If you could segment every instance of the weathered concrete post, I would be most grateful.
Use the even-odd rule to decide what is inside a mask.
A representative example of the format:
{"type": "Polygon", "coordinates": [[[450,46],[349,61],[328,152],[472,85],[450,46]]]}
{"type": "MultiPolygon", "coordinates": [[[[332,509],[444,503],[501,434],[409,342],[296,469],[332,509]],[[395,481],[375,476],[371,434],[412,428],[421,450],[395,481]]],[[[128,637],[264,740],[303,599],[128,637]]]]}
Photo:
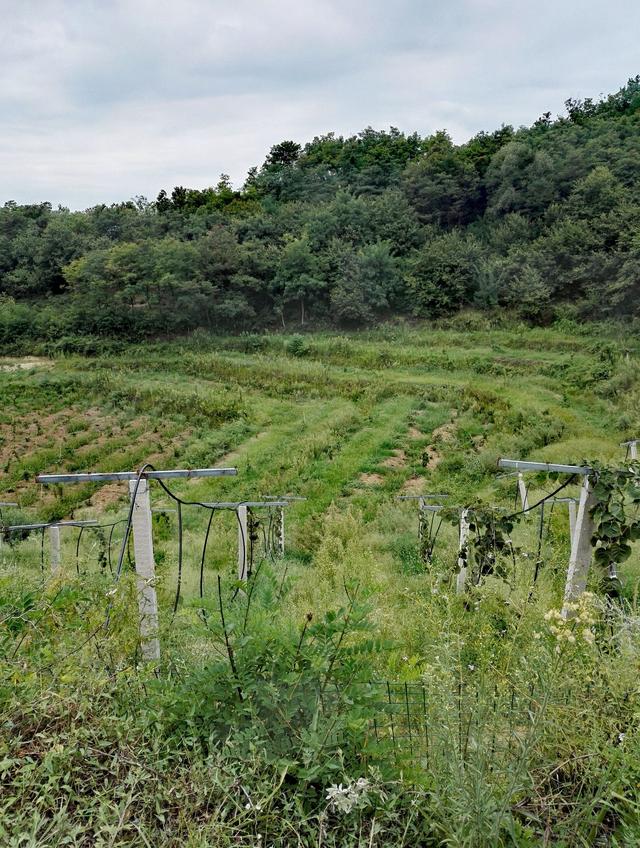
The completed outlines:
{"type": "Polygon", "coordinates": [[[285,553],[285,511],[283,506],[278,507],[278,527],[279,531],[278,540],[278,550],[279,556],[283,557],[285,553]]]}
{"type": "Polygon", "coordinates": [[[523,473],[518,471],[518,487],[520,495],[522,508],[524,510],[529,510],[528,496],[528,492],[523,473]]]}
{"type": "Polygon", "coordinates": [[[139,624],[143,658],[148,661],[160,661],[160,647],[158,635],[158,605],[155,584],[155,566],[152,533],[152,519],[148,483],[147,479],[129,480],[130,497],[135,499],[133,505],[132,524],[139,612],[139,624]]]}
{"type": "Polygon", "coordinates": [[[60,530],[59,526],[55,525],[49,526],[50,554],[50,567],[52,575],[57,575],[60,569],[61,563],[61,553],[60,530]]]}
{"type": "Polygon", "coordinates": [[[569,516],[570,534],[571,543],[573,546],[573,540],[575,535],[575,531],[577,514],[576,500],[569,500],[568,503],[569,516]]]}
{"type": "Polygon", "coordinates": [[[458,561],[458,571],[456,589],[458,594],[464,594],[465,588],[467,578],[469,550],[468,546],[469,530],[468,509],[463,509],[460,516],[459,552],[458,561]]]}
{"type": "Polygon", "coordinates": [[[425,499],[421,497],[418,500],[418,539],[419,545],[418,550],[420,559],[424,561],[426,559],[425,554],[425,545],[424,547],[426,529],[425,524],[426,520],[425,513],[425,499]]]}
{"type": "Polygon", "coordinates": [[[591,480],[589,476],[585,475],[582,487],[577,513],[575,528],[572,537],[571,552],[564,597],[563,616],[567,618],[571,617],[571,610],[567,609],[567,604],[575,603],[585,590],[587,579],[592,557],[591,537],[594,531],[594,523],[590,514],[595,502],[591,480]]]}
{"type": "Polygon", "coordinates": [[[238,580],[242,581],[246,581],[248,577],[249,549],[248,526],[248,507],[243,504],[238,506],[236,511],[238,523],[238,580]]]}

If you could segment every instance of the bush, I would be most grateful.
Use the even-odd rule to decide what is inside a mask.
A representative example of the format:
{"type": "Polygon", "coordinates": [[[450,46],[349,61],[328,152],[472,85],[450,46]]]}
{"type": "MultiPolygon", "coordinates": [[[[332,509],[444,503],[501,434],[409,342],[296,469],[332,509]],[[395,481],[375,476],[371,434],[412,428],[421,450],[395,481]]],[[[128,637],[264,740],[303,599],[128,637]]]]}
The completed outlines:
{"type": "Polygon", "coordinates": [[[298,334],[292,336],[287,345],[286,350],[289,355],[297,357],[303,357],[309,354],[310,350],[310,346],[307,340],[302,336],[298,334]]]}

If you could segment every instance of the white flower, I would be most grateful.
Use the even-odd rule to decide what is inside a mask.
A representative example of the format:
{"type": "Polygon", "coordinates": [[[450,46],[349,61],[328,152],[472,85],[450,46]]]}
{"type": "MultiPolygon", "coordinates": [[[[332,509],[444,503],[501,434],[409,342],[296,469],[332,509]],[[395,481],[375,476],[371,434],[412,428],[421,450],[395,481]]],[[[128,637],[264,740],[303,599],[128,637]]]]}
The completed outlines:
{"type": "Polygon", "coordinates": [[[346,786],[333,784],[326,792],[326,799],[335,810],[345,813],[350,813],[365,796],[370,784],[366,778],[360,778],[354,783],[346,786]]]}
{"type": "Polygon", "coordinates": [[[470,671],[474,671],[475,670],[475,666],[474,664],[470,664],[469,663],[468,668],[470,671]]]}

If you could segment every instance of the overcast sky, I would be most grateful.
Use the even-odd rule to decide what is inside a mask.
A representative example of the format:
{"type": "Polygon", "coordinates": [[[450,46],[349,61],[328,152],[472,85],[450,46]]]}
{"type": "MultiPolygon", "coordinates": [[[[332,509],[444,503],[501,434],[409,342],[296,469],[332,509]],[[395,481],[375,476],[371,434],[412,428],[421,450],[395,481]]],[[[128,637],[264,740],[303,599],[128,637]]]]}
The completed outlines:
{"type": "Polygon", "coordinates": [[[289,137],[302,143],[328,131],[349,135],[369,126],[427,134],[445,127],[459,143],[480,130],[493,130],[503,123],[530,124],[544,111],[561,112],[567,96],[584,98],[614,91],[640,70],[640,0],[224,0],[0,0],[0,201],[33,202],[43,200],[76,208],[143,195],[153,199],[161,187],[213,185],[224,171],[240,186],[250,166],[262,163],[271,145],[289,137]]]}

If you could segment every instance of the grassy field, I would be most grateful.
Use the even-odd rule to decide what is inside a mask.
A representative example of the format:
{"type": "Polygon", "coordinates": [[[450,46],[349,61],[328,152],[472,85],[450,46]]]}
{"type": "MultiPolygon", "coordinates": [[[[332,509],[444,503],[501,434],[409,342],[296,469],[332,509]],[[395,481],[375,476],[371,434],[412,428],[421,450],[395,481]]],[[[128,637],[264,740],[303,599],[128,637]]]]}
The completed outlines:
{"type": "MultiPolygon", "coordinates": [[[[589,593],[572,623],[557,621],[569,552],[567,507],[549,504],[518,519],[494,570],[462,597],[455,595],[458,532],[453,507],[481,504],[516,513],[515,480],[496,476],[499,456],[571,463],[623,463],[622,440],[640,435],[637,339],[578,327],[496,329],[470,315],[449,328],[391,326],[353,335],[193,337],[114,350],[108,355],[0,359],[0,499],[20,503],[2,510],[5,524],[93,518],[110,528],[62,531],[62,574],[50,577],[48,543],[36,532],[6,536],[0,550],[1,681],[0,686],[0,844],[10,846],[331,846],[637,845],[640,841],[639,626],[640,558],[635,554],[622,566],[620,598],[607,600],[601,575],[593,568],[589,593]],[[215,512],[203,557],[209,513],[198,506],[182,507],[182,566],[178,600],[178,514],[171,496],[152,483],[162,659],[159,671],[141,663],[131,553],[125,556],[121,580],[113,580],[127,516],[126,484],[39,487],[33,477],[42,472],[135,469],[148,461],[158,468],[235,465],[238,477],[170,482],[170,491],[186,501],[253,500],[276,494],[304,497],[287,507],[285,558],[260,553],[268,517],[258,526],[252,579],[241,588],[236,581],[237,523],[233,512],[215,512]],[[428,564],[418,555],[416,503],[397,496],[446,492],[448,505],[428,564]]],[[[529,478],[531,504],[555,489],[564,479],[540,474],[529,478]]]]}

